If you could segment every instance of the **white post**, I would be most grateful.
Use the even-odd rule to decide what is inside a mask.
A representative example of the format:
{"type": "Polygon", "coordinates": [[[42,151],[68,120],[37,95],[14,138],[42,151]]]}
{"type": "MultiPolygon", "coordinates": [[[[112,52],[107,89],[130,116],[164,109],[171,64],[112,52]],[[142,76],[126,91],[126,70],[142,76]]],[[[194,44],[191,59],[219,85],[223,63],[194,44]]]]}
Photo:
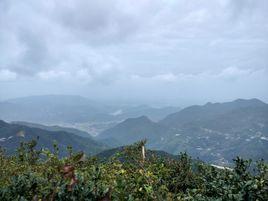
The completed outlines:
{"type": "Polygon", "coordinates": [[[142,156],[143,162],[145,159],[145,147],[146,146],[142,145],[142,156]]]}

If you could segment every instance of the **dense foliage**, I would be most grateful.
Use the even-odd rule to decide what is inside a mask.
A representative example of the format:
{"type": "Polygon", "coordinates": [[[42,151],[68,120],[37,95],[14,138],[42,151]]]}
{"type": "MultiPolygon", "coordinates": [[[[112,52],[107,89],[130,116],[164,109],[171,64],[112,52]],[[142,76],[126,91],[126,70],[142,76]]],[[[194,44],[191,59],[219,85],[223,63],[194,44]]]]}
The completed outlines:
{"type": "Polygon", "coordinates": [[[17,150],[17,154],[13,156],[7,156],[2,149],[0,153],[0,201],[29,200],[144,200],[235,200],[268,200],[268,164],[262,161],[252,164],[250,160],[234,159],[235,165],[233,169],[221,169],[193,160],[185,153],[180,154],[177,160],[163,158],[151,155],[144,158],[141,151],[144,142],[137,143],[124,149],[124,150],[113,157],[105,161],[93,157],[87,158],[81,153],[73,153],[71,147],[68,147],[69,157],[59,158],[57,145],[54,145],[54,151],[44,150],[36,150],[36,141],[32,141],[22,144],[17,150]]]}

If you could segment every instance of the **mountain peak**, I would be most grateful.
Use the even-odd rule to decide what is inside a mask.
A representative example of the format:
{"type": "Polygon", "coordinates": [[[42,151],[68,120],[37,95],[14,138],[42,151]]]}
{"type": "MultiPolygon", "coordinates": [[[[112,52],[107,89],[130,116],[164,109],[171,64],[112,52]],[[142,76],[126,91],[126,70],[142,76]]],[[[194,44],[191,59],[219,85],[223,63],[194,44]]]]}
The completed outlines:
{"type": "Polygon", "coordinates": [[[224,114],[232,111],[235,110],[246,108],[259,107],[264,107],[268,106],[267,104],[255,98],[253,99],[239,99],[229,102],[217,103],[213,103],[209,102],[204,105],[197,105],[188,107],[178,112],[169,115],[160,122],[166,125],[174,127],[177,127],[183,124],[188,123],[192,121],[197,119],[201,120],[208,119],[213,119],[215,116],[224,114]]]}
{"type": "Polygon", "coordinates": [[[233,101],[234,102],[241,102],[239,103],[245,102],[258,103],[262,103],[263,105],[264,102],[256,98],[248,99],[242,99],[240,98],[233,101]]]}
{"type": "Polygon", "coordinates": [[[99,139],[112,138],[116,139],[118,141],[122,144],[128,144],[136,142],[140,140],[147,139],[151,142],[161,140],[161,137],[169,132],[169,129],[164,126],[161,125],[152,121],[146,116],[141,116],[137,118],[130,118],[118,124],[111,128],[104,131],[99,135],[99,139]]]}
{"type": "Polygon", "coordinates": [[[124,121],[126,122],[130,122],[137,123],[141,122],[145,123],[143,122],[147,123],[147,122],[151,123],[152,121],[146,116],[145,115],[135,118],[129,118],[124,121]]]}
{"type": "Polygon", "coordinates": [[[256,98],[249,99],[245,99],[239,98],[238,99],[228,102],[219,103],[219,102],[216,103],[208,102],[202,106],[212,106],[221,105],[226,104],[224,105],[230,104],[228,105],[232,104],[244,106],[254,106],[259,105],[263,105],[267,104],[262,101],[256,98]]]}

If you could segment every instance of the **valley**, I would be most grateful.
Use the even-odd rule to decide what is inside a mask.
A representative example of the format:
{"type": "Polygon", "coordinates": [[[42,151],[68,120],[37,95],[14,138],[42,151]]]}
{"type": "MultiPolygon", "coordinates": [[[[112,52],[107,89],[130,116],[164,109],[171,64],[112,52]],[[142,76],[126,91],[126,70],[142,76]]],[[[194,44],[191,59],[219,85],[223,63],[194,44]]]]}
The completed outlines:
{"type": "Polygon", "coordinates": [[[187,152],[193,157],[213,164],[227,166],[232,163],[232,159],[239,156],[256,160],[263,158],[268,161],[268,105],[257,99],[238,99],[230,102],[220,103],[208,103],[204,105],[196,105],[184,108],[180,110],[176,107],[156,108],[148,106],[128,106],[124,105],[124,109],[117,109],[123,106],[110,106],[97,104],[85,98],[72,96],[40,96],[8,101],[0,104],[3,112],[0,115],[1,119],[12,123],[8,132],[5,128],[2,128],[11,135],[1,133],[0,146],[11,148],[15,146],[7,141],[14,137],[10,132],[18,133],[21,127],[28,139],[39,136],[41,145],[48,146],[48,142],[52,143],[55,139],[67,141],[61,146],[73,145],[90,154],[103,150],[131,144],[141,140],[146,139],[148,148],[156,150],[161,150],[171,154],[177,155],[181,152],[187,152]],[[87,138],[100,146],[100,149],[82,144],[80,139],[75,145],[69,138],[73,138],[74,136],[87,138]],[[23,115],[30,106],[33,105],[32,109],[27,115],[23,115]],[[50,139],[43,142],[43,135],[50,139]],[[7,103],[12,104],[13,108],[6,107],[7,103]],[[25,133],[25,129],[34,129],[25,133]],[[54,138],[55,134],[63,137],[54,138]],[[44,110],[41,105],[46,105],[44,110]],[[51,136],[50,132],[56,133],[51,136]],[[48,134],[42,134],[48,131],[48,134]],[[61,101],[57,101],[60,97],[61,101]],[[64,135],[64,132],[69,133],[64,135]]]}

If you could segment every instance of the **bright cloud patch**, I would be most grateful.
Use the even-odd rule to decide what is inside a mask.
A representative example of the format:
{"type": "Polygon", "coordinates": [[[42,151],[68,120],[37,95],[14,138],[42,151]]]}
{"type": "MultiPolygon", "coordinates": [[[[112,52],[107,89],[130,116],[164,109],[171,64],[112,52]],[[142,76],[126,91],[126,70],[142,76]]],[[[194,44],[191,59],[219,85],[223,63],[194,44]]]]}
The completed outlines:
{"type": "Polygon", "coordinates": [[[17,78],[17,74],[16,73],[11,71],[7,69],[0,69],[0,81],[12,81],[16,79],[17,78]]]}

